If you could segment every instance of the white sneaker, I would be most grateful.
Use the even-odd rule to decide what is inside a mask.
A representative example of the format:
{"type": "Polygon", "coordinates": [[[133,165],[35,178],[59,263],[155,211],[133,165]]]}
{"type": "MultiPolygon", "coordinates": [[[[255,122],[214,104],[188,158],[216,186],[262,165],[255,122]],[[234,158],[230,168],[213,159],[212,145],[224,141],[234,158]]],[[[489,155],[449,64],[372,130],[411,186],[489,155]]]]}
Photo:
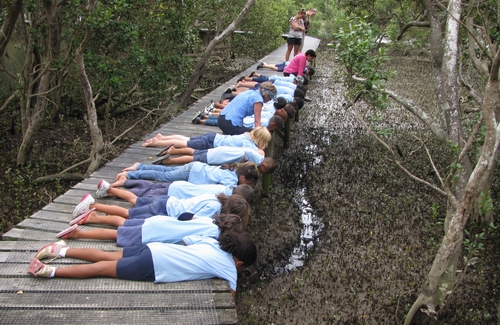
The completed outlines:
{"type": "Polygon", "coordinates": [[[110,188],[110,183],[109,183],[103,179],[99,182],[99,183],[97,187],[96,194],[96,198],[102,198],[107,196],[107,192],[110,188]]]}
{"type": "Polygon", "coordinates": [[[88,210],[90,209],[90,205],[95,203],[95,201],[93,197],[89,194],[86,194],[82,199],[80,203],[75,207],[72,214],[74,218],[84,213],[88,210]]]}

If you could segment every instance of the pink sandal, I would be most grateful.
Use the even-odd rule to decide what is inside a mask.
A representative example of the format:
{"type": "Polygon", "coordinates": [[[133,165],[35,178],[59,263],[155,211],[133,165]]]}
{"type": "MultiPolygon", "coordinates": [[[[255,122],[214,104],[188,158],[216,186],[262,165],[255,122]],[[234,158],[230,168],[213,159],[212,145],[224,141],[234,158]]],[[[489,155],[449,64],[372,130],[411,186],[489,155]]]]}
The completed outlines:
{"type": "Polygon", "coordinates": [[[86,211],[82,214],[75,218],[69,222],[69,225],[73,225],[81,221],[83,225],[86,221],[88,217],[91,213],[91,212],[95,211],[95,208],[91,208],[91,209],[86,211]]]}
{"type": "Polygon", "coordinates": [[[69,238],[69,234],[78,228],[78,224],[73,224],[73,225],[66,229],[60,232],[55,236],[59,238],[67,239],[69,238]]]}

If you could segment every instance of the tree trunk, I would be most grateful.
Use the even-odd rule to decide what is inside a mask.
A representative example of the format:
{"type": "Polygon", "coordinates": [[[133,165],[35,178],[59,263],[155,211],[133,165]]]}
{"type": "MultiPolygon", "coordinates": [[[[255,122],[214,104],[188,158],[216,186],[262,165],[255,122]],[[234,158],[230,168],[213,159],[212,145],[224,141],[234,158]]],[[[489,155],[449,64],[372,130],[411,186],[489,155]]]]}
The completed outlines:
{"type": "MultiPolygon", "coordinates": [[[[88,43],[92,36],[92,29],[87,25],[86,27],[85,36],[75,54],[75,58],[79,71],[86,102],[87,110],[88,124],[91,136],[92,148],[90,156],[91,160],[86,172],[87,176],[97,169],[100,165],[104,145],[101,131],[97,123],[97,114],[91,85],[85,70],[84,57],[84,53],[88,43]]],[[[87,11],[89,13],[93,11],[97,0],[90,0],[88,4],[87,11]]]]}
{"type": "Polygon", "coordinates": [[[1,58],[4,54],[17,21],[22,11],[23,5],[22,7],[23,0],[15,0],[12,4],[8,13],[2,25],[0,36],[0,56],[1,58]]]}

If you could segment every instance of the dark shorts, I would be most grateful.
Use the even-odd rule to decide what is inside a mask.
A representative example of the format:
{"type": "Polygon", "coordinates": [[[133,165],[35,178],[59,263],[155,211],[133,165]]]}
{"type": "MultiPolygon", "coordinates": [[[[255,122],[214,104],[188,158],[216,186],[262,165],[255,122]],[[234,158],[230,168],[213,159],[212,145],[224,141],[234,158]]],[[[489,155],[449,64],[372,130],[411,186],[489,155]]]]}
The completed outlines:
{"type": "Polygon", "coordinates": [[[124,184],[123,187],[127,188],[138,197],[154,196],[167,195],[170,183],[156,182],[145,180],[131,180],[127,179],[124,184]]]}
{"type": "Polygon", "coordinates": [[[290,45],[301,45],[302,43],[302,38],[288,38],[287,40],[287,44],[290,45]]]}
{"type": "Polygon", "coordinates": [[[142,226],[144,223],[144,219],[129,219],[124,222],[124,225],[117,228],[117,246],[122,247],[141,245],[142,243],[142,226]]]}
{"type": "Polygon", "coordinates": [[[142,281],[155,281],[155,277],[154,266],[151,251],[147,245],[142,245],[126,247],[123,250],[123,257],[117,261],[116,272],[118,279],[142,281]]]}
{"type": "Polygon", "coordinates": [[[168,215],[166,207],[166,203],[169,197],[170,196],[160,196],[154,197],[148,196],[146,197],[138,197],[136,201],[136,206],[129,210],[129,219],[145,219],[157,215],[168,215]]]}
{"type": "Polygon", "coordinates": [[[218,121],[218,125],[225,135],[237,135],[252,131],[252,128],[248,128],[237,126],[233,126],[231,121],[226,119],[224,115],[219,115],[218,121]]]}
{"type": "Polygon", "coordinates": [[[187,146],[194,149],[201,149],[199,150],[214,148],[214,140],[216,136],[216,132],[212,132],[199,136],[191,137],[189,141],[187,141],[187,146]]]}
{"type": "Polygon", "coordinates": [[[209,149],[204,149],[206,150],[195,150],[193,154],[193,161],[201,162],[203,163],[207,163],[207,150],[209,149]]]}

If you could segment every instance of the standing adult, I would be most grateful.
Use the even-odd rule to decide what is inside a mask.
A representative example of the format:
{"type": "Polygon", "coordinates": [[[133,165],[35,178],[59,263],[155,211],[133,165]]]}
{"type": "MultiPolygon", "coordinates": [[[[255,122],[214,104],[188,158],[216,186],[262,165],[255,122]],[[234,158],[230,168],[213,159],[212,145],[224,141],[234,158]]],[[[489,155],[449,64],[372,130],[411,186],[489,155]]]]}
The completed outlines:
{"type": "Polygon", "coordinates": [[[311,18],[314,17],[317,12],[318,11],[314,8],[310,8],[306,13],[306,14],[303,19],[304,23],[305,30],[303,32],[302,39],[302,44],[300,48],[300,50],[301,52],[305,42],[305,34],[307,34],[310,29],[311,18]]]}
{"type": "Polygon", "coordinates": [[[246,132],[250,132],[252,128],[243,127],[243,119],[247,116],[254,115],[255,127],[261,126],[261,113],[263,104],[271,100],[275,101],[277,93],[276,87],[270,82],[263,82],[258,89],[245,91],[237,95],[221,112],[218,118],[218,125],[224,134],[233,135],[242,134],[246,132]]]}
{"type": "Polygon", "coordinates": [[[312,62],[312,61],[316,56],[316,54],[314,50],[310,49],[305,52],[306,53],[301,53],[294,57],[290,62],[285,68],[283,71],[284,76],[288,76],[292,74],[296,76],[302,76],[305,68],[307,64],[307,62],[312,62]]]}
{"type": "Polygon", "coordinates": [[[285,61],[289,61],[290,55],[293,48],[294,51],[294,57],[299,53],[302,43],[303,33],[305,30],[303,18],[306,14],[305,10],[300,10],[297,15],[290,18],[289,21],[289,31],[287,41],[288,46],[285,58],[285,61]]]}

